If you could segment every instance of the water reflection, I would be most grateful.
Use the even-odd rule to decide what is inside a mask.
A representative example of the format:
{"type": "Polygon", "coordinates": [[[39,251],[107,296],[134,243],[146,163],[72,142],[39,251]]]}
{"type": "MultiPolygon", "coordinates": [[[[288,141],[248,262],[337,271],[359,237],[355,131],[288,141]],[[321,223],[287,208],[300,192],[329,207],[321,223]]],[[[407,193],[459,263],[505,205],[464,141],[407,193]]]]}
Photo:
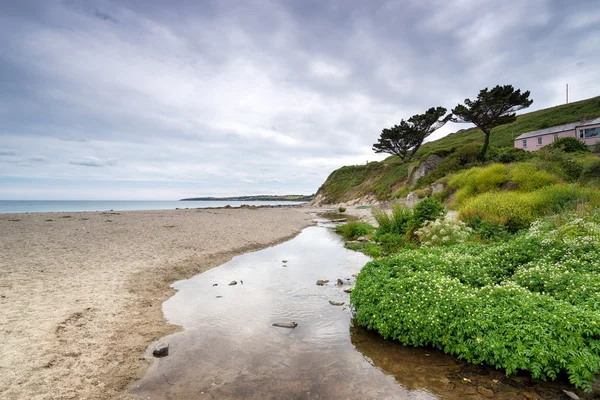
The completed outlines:
{"type": "Polygon", "coordinates": [[[459,399],[468,395],[481,396],[476,390],[478,385],[491,387],[499,399],[523,398],[523,388],[504,384],[501,376],[487,374],[481,377],[470,367],[441,352],[403,347],[360,328],[351,327],[351,312],[348,307],[349,295],[343,292],[343,288],[353,284],[353,277],[369,259],[361,253],[346,250],[338,236],[321,226],[305,229],[299,236],[283,244],[237,257],[224,265],[174,285],[178,292],[162,306],[169,323],[184,326],[184,331],[161,339],[170,344],[170,356],[156,359],[145,377],[135,385],[131,393],[145,399],[402,399],[459,399]],[[291,329],[273,327],[272,323],[296,321],[299,327],[291,329]],[[324,286],[316,286],[317,279],[327,279],[331,282],[324,286]],[[332,306],[328,300],[345,302],[345,306],[332,306]],[[470,383],[462,384],[463,377],[471,379],[470,383]],[[335,285],[338,278],[345,283],[341,286],[335,285]],[[229,286],[232,280],[238,281],[237,285],[229,286]]]}

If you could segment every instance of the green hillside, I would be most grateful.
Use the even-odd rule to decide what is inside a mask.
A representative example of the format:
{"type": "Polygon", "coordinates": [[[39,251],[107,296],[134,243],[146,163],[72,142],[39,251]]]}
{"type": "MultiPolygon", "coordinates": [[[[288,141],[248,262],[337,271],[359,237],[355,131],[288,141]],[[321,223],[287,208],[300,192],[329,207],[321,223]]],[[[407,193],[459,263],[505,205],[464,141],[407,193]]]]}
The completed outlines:
{"type": "MultiPolygon", "coordinates": [[[[399,157],[391,156],[381,162],[372,162],[365,165],[345,166],[332,172],[315,196],[320,203],[331,204],[350,201],[362,197],[369,196],[379,200],[387,200],[407,193],[406,183],[409,177],[409,168],[417,166],[431,154],[437,154],[447,158],[441,168],[427,180],[421,180],[416,186],[421,186],[443,176],[453,170],[453,164],[459,163],[468,164],[463,161],[456,160],[471,157],[469,148],[483,141],[483,134],[477,127],[458,131],[438,140],[423,145],[412,162],[408,164],[401,164],[399,157]]],[[[490,143],[496,150],[491,150],[491,155],[502,153],[504,148],[513,148],[514,139],[522,133],[577,121],[583,114],[588,119],[600,117],[600,96],[581,101],[540,110],[520,115],[515,122],[495,128],[492,132],[490,143]]],[[[375,133],[372,142],[376,141],[375,133]]]]}

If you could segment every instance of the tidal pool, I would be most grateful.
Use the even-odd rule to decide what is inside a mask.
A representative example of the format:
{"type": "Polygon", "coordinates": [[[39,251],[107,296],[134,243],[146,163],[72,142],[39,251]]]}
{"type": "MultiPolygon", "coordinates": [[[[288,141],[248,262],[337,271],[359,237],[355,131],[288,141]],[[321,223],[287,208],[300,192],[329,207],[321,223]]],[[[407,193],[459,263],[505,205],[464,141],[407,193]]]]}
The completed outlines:
{"type": "MultiPolygon", "coordinates": [[[[416,349],[385,340],[373,333],[352,325],[349,295],[342,290],[354,284],[354,276],[370,258],[363,254],[345,249],[342,240],[324,224],[304,229],[295,239],[279,245],[236,257],[229,262],[190,279],[176,282],[173,286],[179,291],[162,305],[168,323],[181,325],[185,330],[161,339],[171,347],[168,357],[155,360],[144,378],[133,387],[132,394],[145,399],[459,399],[466,396],[483,397],[479,386],[492,389],[498,399],[522,399],[524,392],[536,386],[525,378],[513,380],[496,371],[472,366],[433,349],[416,349]],[[273,327],[274,322],[298,322],[296,329],[273,327]],[[330,280],[324,287],[315,285],[318,279],[330,280]],[[330,305],[330,301],[346,303],[342,306],[330,305]],[[344,283],[340,286],[336,283],[339,278],[344,283]],[[237,285],[228,285],[235,280],[237,285]]],[[[546,393],[550,399],[562,395],[561,387],[554,387],[546,393]]]]}

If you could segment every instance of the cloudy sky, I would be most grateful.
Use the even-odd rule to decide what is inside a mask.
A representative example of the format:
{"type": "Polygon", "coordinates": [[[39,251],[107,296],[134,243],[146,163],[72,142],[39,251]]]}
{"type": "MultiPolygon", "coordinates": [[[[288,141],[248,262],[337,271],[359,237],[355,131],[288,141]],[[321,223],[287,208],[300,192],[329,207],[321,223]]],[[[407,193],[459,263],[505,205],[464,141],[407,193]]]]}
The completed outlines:
{"type": "MultiPolygon", "coordinates": [[[[200,195],[314,193],[330,172],[340,166],[382,159],[370,150],[382,129],[434,106],[452,107],[485,86],[508,84],[531,91],[535,109],[565,103],[564,84],[569,83],[571,101],[600,95],[600,9],[596,0],[502,0],[326,1],[322,0],[254,1],[47,0],[31,1],[0,0],[0,199],[172,199],[200,195]]],[[[451,123],[439,131],[440,135],[466,127],[451,123]]]]}

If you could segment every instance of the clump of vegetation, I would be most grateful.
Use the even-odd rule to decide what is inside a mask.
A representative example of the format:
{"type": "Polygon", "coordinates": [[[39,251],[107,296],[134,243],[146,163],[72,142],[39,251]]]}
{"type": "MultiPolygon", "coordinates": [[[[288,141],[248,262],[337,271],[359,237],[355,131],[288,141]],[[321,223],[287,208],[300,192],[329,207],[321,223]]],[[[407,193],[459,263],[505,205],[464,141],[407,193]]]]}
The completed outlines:
{"type": "Polygon", "coordinates": [[[380,257],[384,255],[384,251],[381,246],[371,242],[367,242],[359,243],[352,242],[346,244],[345,247],[351,250],[359,251],[373,258],[380,257]]]}
{"type": "Polygon", "coordinates": [[[456,221],[450,218],[439,218],[435,220],[427,222],[419,229],[415,232],[421,245],[426,247],[439,246],[447,246],[465,242],[471,237],[473,230],[461,221],[456,221]]]}
{"type": "Polygon", "coordinates": [[[594,376],[600,369],[600,271],[595,260],[600,259],[600,215],[572,218],[565,224],[556,225],[552,219],[536,224],[526,233],[514,236],[510,240],[489,245],[478,243],[465,243],[452,246],[403,250],[392,256],[377,259],[367,264],[358,275],[351,301],[356,311],[355,320],[359,325],[375,330],[386,338],[397,340],[406,345],[435,347],[475,364],[488,364],[512,374],[522,370],[529,371],[535,379],[556,379],[559,374],[566,374],[572,384],[587,391],[591,390],[594,376]]]}
{"type": "Polygon", "coordinates": [[[68,219],[73,217],[69,215],[64,215],[66,216],[61,216],[58,218],[68,219]]]}
{"type": "Polygon", "coordinates": [[[516,232],[521,229],[528,228],[533,221],[541,217],[570,210],[574,210],[578,204],[591,204],[595,206],[600,206],[600,192],[575,186],[565,185],[553,185],[534,191],[525,193],[513,191],[491,192],[481,194],[469,200],[460,209],[459,215],[460,219],[470,224],[476,219],[495,225],[504,225],[509,232],[516,232]]]}
{"type": "Polygon", "coordinates": [[[339,207],[338,210],[339,213],[344,213],[346,210],[346,208],[344,207],[339,207]]]}
{"type": "Polygon", "coordinates": [[[590,151],[587,145],[578,139],[574,137],[564,137],[556,140],[549,145],[552,148],[561,150],[568,153],[575,152],[590,152],[590,151]]]}
{"type": "Polygon", "coordinates": [[[354,240],[362,236],[366,236],[371,234],[375,229],[373,226],[367,223],[358,221],[353,221],[343,224],[339,225],[335,227],[335,232],[341,235],[347,240],[354,240]]]}

